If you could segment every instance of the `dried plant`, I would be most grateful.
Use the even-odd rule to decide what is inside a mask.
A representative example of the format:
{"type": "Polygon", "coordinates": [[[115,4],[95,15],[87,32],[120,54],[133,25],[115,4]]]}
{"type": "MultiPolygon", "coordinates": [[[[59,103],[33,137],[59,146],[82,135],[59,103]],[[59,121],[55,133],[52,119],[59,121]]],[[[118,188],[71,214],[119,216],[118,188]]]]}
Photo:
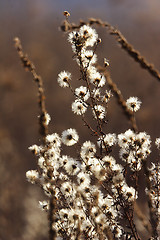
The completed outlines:
{"type": "MultiPolygon", "coordinates": [[[[48,134],[48,125],[50,121],[50,117],[45,108],[45,100],[42,79],[37,74],[34,65],[24,53],[19,39],[15,37],[15,45],[24,66],[32,73],[34,79],[38,84],[41,134],[43,140],[41,146],[33,145],[29,148],[36,156],[38,160],[38,165],[37,170],[31,170],[26,173],[27,180],[32,183],[40,186],[48,197],[48,201],[43,201],[39,202],[40,207],[48,213],[50,240],[73,239],[101,239],[134,239],[138,240],[142,239],[136,225],[135,216],[138,217],[148,232],[148,239],[159,239],[159,228],[160,208],[159,204],[160,196],[160,184],[159,162],[149,164],[147,159],[151,152],[151,137],[145,132],[139,132],[136,124],[135,113],[140,109],[141,101],[136,97],[131,97],[125,100],[121,92],[111,78],[107,69],[109,65],[108,60],[104,59],[104,66],[98,66],[97,60],[96,50],[101,41],[95,29],[90,26],[94,23],[108,28],[110,34],[116,35],[118,41],[127,52],[156,78],[160,79],[158,71],[153,68],[144,58],[129,45],[121,33],[109,24],[105,23],[100,20],[90,19],[88,23],[81,21],[79,25],[70,24],[68,20],[69,14],[66,10],[64,13],[66,19],[64,23],[61,27],[68,35],[68,40],[71,45],[74,59],[77,63],[79,67],[80,77],[78,80],[80,86],[74,89],[72,85],[72,76],[70,72],[63,70],[58,75],[57,81],[60,87],[69,89],[72,93],[75,99],[71,106],[73,113],[81,118],[91,135],[94,141],[88,140],[82,142],[77,130],[71,127],[60,134],[56,133],[48,134]],[[125,133],[117,134],[107,132],[108,115],[107,110],[110,99],[115,96],[119,104],[123,109],[124,113],[131,123],[131,129],[126,129],[125,133]],[[140,171],[144,171],[146,178],[146,189],[145,193],[148,198],[149,220],[142,212],[136,201],[138,199],[140,188],[138,181],[140,171]],[[69,148],[73,147],[77,156],[76,158],[65,154],[63,150],[64,145],[69,148]],[[119,157],[121,160],[121,165],[113,155],[113,150],[116,144],[119,148],[119,157]],[[132,185],[127,183],[126,175],[129,170],[132,185]],[[90,115],[90,122],[86,116],[86,113],[90,115]],[[107,82],[109,89],[105,88],[107,82]]],[[[160,138],[157,138],[155,144],[160,151],[160,138]]]]}

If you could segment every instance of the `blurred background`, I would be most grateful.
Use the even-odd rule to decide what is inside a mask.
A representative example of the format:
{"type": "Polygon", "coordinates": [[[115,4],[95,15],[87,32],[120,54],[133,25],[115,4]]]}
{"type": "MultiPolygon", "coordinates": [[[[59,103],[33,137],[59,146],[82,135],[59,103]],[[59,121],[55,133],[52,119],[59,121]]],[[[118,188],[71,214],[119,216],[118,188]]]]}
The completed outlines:
{"type": "MultiPolygon", "coordinates": [[[[81,128],[82,121],[71,112],[71,104],[73,97],[69,90],[61,89],[57,83],[57,76],[60,71],[64,70],[72,72],[73,86],[75,81],[79,76],[78,68],[72,58],[73,56],[66,34],[60,31],[60,26],[64,19],[63,11],[67,10],[71,13],[70,21],[78,23],[80,19],[86,20],[90,17],[99,18],[110,23],[119,29],[130,43],[144,56],[160,70],[160,16],[159,12],[160,6],[160,0],[80,0],[44,0],[0,0],[0,7],[0,240],[37,240],[48,239],[47,216],[38,209],[38,201],[44,199],[44,195],[37,186],[33,186],[26,181],[25,174],[27,170],[36,168],[36,160],[28,150],[29,146],[35,143],[39,144],[38,121],[37,89],[30,74],[23,69],[14,47],[13,38],[20,37],[24,50],[35,64],[37,72],[41,75],[44,81],[47,109],[52,119],[50,126],[50,132],[56,132],[60,134],[65,129],[72,127],[81,132],[80,141],[89,140],[89,134],[87,128],[81,128]]],[[[139,131],[145,131],[151,135],[153,142],[160,134],[159,114],[160,104],[160,83],[142,68],[121,49],[113,37],[108,34],[105,29],[96,28],[102,43],[97,51],[99,61],[101,65],[105,56],[110,62],[109,70],[113,80],[121,90],[126,100],[129,96],[138,96],[142,102],[141,110],[136,114],[139,131]]],[[[109,132],[121,133],[131,127],[123,115],[121,110],[113,98],[110,103],[108,110],[108,124],[105,130],[109,132]]],[[[150,159],[154,161],[156,157],[156,152],[153,146],[153,153],[150,159]]],[[[143,190],[139,199],[139,204],[144,203],[143,190]]],[[[141,229],[143,239],[147,239],[145,231],[141,229]]],[[[140,179],[144,178],[142,172],[140,179]]]]}

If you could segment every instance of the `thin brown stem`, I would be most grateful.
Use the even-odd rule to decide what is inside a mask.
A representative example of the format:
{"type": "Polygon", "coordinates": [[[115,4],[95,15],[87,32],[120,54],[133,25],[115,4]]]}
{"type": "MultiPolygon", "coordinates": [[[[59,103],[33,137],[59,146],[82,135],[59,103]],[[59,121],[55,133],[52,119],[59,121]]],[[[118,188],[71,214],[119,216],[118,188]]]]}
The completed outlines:
{"type": "Polygon", "coordinates": [[[130,211],[125,210],[125,214],[129,224],[132,231],[133,237],[134,235],[135,240],[141,240],[141,239],[138,234],[134,224],[133,221],[133,215],[128,212],[130,211]]]}
{"type": "Polygon", "coordinates": [[[116,98],[118,103],[122,108],[125,114],[125,115],[129,120],[132,126],[132,128],[136,133],[138,130],[138,126],[137,128],[135,117],[133,112],[132,112],[127,108],[126,101],[125,101],[123,96],[121,92],[117,86],[113,81],[111,78],[111,77],[108,71],[107,72],[105,67],[101,67],[99,64],[97,67],[99,71],[103,72],[103,73],[106,78],[108,85],[114,94],[114,95],[116,98]]]}
{"type": "Polygon", "coordinates": [[[144,214],[137,203],[136,201],[134,204],[134,210],[136,215],[143,225],[144,227],[148,232],[149,233],[151,234],[152,228],[151,230],[151,226],[148,220],[147,216],[144,215],[144,214]]]}
{"type": "Polygon", "coordinates": [[[47,114],[45,103],[45,99],[43,83],[41,76],[38,75],[36,71],[35,67],[32,61],[31,62],[27,55],[27,54],[24,53],[23,50],[20,39],[19,38],[15,38],[14,40],[15,44],[15,47],[17,51],[24,68],[29,71],[32,75],[33,76],[33,80],[37,83],[38,89],[38,100],[40,112],[39,122],[40,128],[40,133],[43,139],[43,143],[45,143],[45,138],[48,133],[48,127],[46,123],[46,112],[47,114]]]}
{"type": "Polygon", "coordinates": [[[152,186],[149,178],[150,177],[150,173],[147,167],[147,163],[145,160],[143,163],[143,169],[145,174],[146,180],[146,184],[149,191],[148,196],[148,204],[150,217],[150,221],[152,228],[152,237],[153,235],[156,240],[158,236],[157,228],[158,224],[158,219],[156,214],[156,210],[153,205],[152,198],[150,192],[152,190],[152,186]]]}
{"type": "Polygon", "coordinates": [[[90,131],[91,131],[94,136],[98,136],[99,138],[99,134],[96,132],[98,131],[96,131],[92,128],[90,124],[89,125],[82,114],[82,121],[83,121],[85,126],[87,126],[90,131]]]}
{"type": "Polygon", "coordinates": [[[56,232],[53,226],[53,224],[55,221],[54,217],[55,219],[56,205],[54,194],[52,194],[52,196],[50,198],[50,209],[48,217],[49,219],[49,240],[54,240],[56,237],[56,232]]]}
{"type": "MultiPolygon", "coordinates": [[[[48,133],[48,128],[46,116],[47,113],[45,103],[45,99],[43,83],[42,79],[37,73],[34,65],[32,61],[30,61],[30,60],[26,54],[24,54],[20,39],[19,38],[15,38],[14,40],[15,44],[15,47],[17,51],[24,68],[29,71],[32,75],[33,76],[33,80],[37,83],[38,89],[38,101],[40,112],[39,122],[40,128],[40,133],[42,137],[43,144],[45,145],[46,141],[46,137],[48,133]]],[[[50,240],[54,240],[56,236],[56,233],[53,227],[55,214],[56,204],[54,194],[53,192],[50,198],[49,211],[48,217],[49,219],[49,232],[50,240]]],[[[49,176],[51,174],[52,170],[48,165],[48,160],[45,156],[45,160],[46,164],[48,167],[47,171],[48,171],[47,175],[49,176]]]]}

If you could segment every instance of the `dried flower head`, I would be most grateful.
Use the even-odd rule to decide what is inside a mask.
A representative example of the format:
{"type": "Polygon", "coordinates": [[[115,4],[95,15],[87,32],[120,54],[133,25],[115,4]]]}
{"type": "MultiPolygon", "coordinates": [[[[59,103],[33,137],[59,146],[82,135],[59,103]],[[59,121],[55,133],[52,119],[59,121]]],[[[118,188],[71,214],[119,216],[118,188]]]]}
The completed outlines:
{"type": "Polygon", "coordinates": [[[98,36],[95,29],[93,29],[89,26],[87,25],[83,25],[80,29],[79,31],[80,35],[84,40],[85,38],[85,45],[86,47],[90,46],[92,47],[96,42],[98,38],[98,36]]]}
{"type": "Polygon", "coordinates": [[[28,148],[28,149],[34,153],[32,154],[39,155],[42,149],[42,147],[35,144],[31,146],[28,148]]]}
{"type": "Polygon", "coordinates": [[[98,118],[102,120],[102,118],[103,120],[106,114],[106,111],[104,107],[100,105],[96,105],[93,110],[93,114],[95,118],[98,118]]]}
{"type": "Polygon", "coordinates": [[[109,60],[105,58],[104,59],[104,66],[107,67],[109,66],[109,60]]]}
{"type": "Polygon", "coordinates": [[[48,125],[51,120],[51,118],[49,114],[47,113],[45,113],[45,124],[48,125]]]}
{"type": "Polygon", "coordinates": [[[106,90],[104,96],[102,96],[102,101],[106,103],[108,103],[108,102],[112,96],[111,90],[107,91],[109,90],[106,90]]]}
{"type": "Polygon", "coordinates": [[[101,92],[99,88],[94,88],[92,91],[93,97],[98,101],[100,101],[101,97],[101,92]]]}
{"type": "MultiPolygon", "coordinates": [[[[97,55],[91,50],[84,50],[81,54],[81,60],[83,64],[83,67],[86,68],[87,68],[91,65],[96,63],[97,59],[97,55]]],[[[79,64],[80,64],[79,60],[78,63],[79,64]]]]}
{"type": "Polygon", "coordinates": [[[72,110],[75,114],[80,115],[82,115],[86,112],[87,108],[87,104],[81,100],[80,99],[76,99],[72,104],[72,110]]]}
{"type": "Polygon", "coordinates": [[[131,98],[127,99],[126,104],[129,110],[130,110],[134,112],[138,111],[139,110],[141,105],[141,101],[136,97],[129,97],[131,98]]]}
{"type": "Polygon", "coordinates": [[[27,180],[33,184],[37,182],[36,181],[39,179],[39,174],[37,170],[30,170],[26,172],[26,176],[27,180]]]}
{"type": "Polygon", "coordinates": [[[107,134],[103,136],[98,139],[97,143],[99,147],[105,148],[105,146],[110,146],[110,147],[116,144],[117,141],[116,134],[112,133],[114,134],[108,133],[110,134],[107,134]]]}
{"type": "Polygon", "coordinates": [[[39,208],[41,208],[44,212],[44,210],[47,211],[49,210],[49,202],[45,200],[43,201],[39,201],[39,208]]]}
{"type": "Polygon", "coordinates": [[[66,146],[71,146],[78,142],[79,138],[79,137],[76,130],[71,128],[69,129],[68,129],[62,132],[62,140],[63,144],[68,145],[66,146]]]}
{"type": "Polygon", "coordinates": [[[129,129],[123,134],[119,134],[118,137],[118,143],[121,148],[120,151],[120,156],[123,161],[127,162],[133,171],[137,171],[141,170],[142,164],[142,160],[145,160],[147,157],[151,152],[150,147],[151,149],[151,143],[150,136],[148,135],[144,132],[140,132],[137,134],[133,132],[133,131],[129,129]]]}
{"type": "Polygon", "coordinates": [[[81,152],[80,152],[82,159],[89,158],[94,156],[96,152],[95,144],[91,143],[93,142],[87,141],[85,142],[84,142],[81,148],[81,152]]]}
{"type": "Polygon", "coordinates": [[[52,133],[54,134],[48,134],[46,137],[46,143],[53,147],[58,148],[61,146],[61,139],[57,133],[52,133]]]}
{"type": "Polygon", "coordinates": [[[160,138],[156,138],[155,144],[158,149],[160,149],[160,138]]]}
{"type": "Polygon", "coordinates": [[[90,179],[90,175],[83,172],[80,172],[77,176],[77,180],[79,185],[80,185],[81,188],[86,188],[84,187],[89,186],[91,180],[90,179]]]}
{"type": "Polygon", "coordinates": [[[105,77],[98,72],[94,72],[94,74],[90,74],[90,79],[91,83],[95,85],[97,87],[103,87],[105,85],[106,81],[105,77]]]}
{"type": "Polygon", "coordinates": [[[68,18],[70,15],[71,14],[67,11],[65,11],[63,12],[64,16],[68,18]]]}
{"type": "Polygon", "coordinates": [[[58,75],[58,79],[57,80],[60,86],[64,88],[67,87],[71,86],[70,85],[69,82],[71,79],[71,73],[65,71],[61,71],[58,75]]]}
{"type": "Polygon", "coordinates": [[[69,158],[68,162],[66,163],[64,167],[66,171],[69,175],[76,175],[79,171],[80,169],[78,165],[78,161],[77,163],[76,160],[72,158],[69,158]]]}
{"type": "Polygon", "coordinates": [[[87,87],[81,86],[80,87],[75,89],[75,94],[76,96],[84,101],[87,101],[90,95],[88,90],[87,87]]]}

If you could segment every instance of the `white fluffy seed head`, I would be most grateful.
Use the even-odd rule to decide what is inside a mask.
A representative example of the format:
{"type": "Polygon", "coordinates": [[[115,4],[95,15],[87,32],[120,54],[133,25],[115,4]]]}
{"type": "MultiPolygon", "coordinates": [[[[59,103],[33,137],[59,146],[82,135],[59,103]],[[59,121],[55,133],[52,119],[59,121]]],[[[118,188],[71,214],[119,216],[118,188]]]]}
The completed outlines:
{"type": "Polygon", "coordinates": [[[81,172],[79,173],[78,173],[77,177],[77,181],[79,185],[83,188],[84,188],[90,185],[90,180],[91,182],[89,174],[81,172]]]}
{"type": "Polygon", "coordinates": [[[95,29],[93,29],[89,26],[88,25],[84,25],[80,28],[79,33],[81,37],[81,38],[85,40],[85,47],[91,46],[91,47],[96,43],[98,38],[98,34],[97,34],[95,29]]]}
{"type": "Polygon", "coordinates": [[[102,118],[103,120],[106,114],[106,111],[104,107],[100,105],[96,105],[93,110],[93,114],[96,119],[98,118],[102,120],[102,118]]]}
{"type": "Polygon", "coordinates": [[[110,147],[116,144],[117,141],[116,134],[112,133],[114,134],[108,133],[110,134],[107,134],[102,137],[98,139],[97,143],[99,147],[105,148],[105,146],[110,146],[110,147]]]}
{"type": "Polygon", "coordinates": [[[26,177],[29,183],[30,182],[33,184],[37,183],[36,182],[39,178],[39,174],[37,170],[30,170],[26,172],[26,177]]]}
{"type": "Polygon", "coordinates": [[[90,76],[90,82],[97,87],[103,87],[105,85],[106,81],[105,77],[98,72],[94,72],[94,74],[90,74],[89,78],[90,76]]]}
{"type": "Polygon", "coordinates": [[[133,111],[134,112],[138,111],[140,108],[142,102],[136,97],[129,97],[131,98],[127,99],[126,104],[129,110],[133,111]]]}
{"type": "Polygon", "coordinates": [[[78,161],[77,163],[76,160],[72,158],[69,158],[69,160],[65,165],[64,167],[66,171],[69,175],[76,175],[79,171],[80,170],[78,165],[78,161]]]}
{"type": "Polygon", "coordinates": [[[80,154],[81,154],[82,159],[84,159],[89,158],[94,156],[96,152],[95,144],[91,143],[93,142],[87,141],[85,142],[84,142],[81,148],[80,154]]]}
{"type": "Polygon", "coordinates": [[[35,155],[39,155],[42,149],[42,147],[35,144],[31,146],[29,148],[27,148],[35,154],[35,155]]]}
{"type": "MultiPolygon", "coordinates": [[[[87,50],[85,48],[81,55],[81,60],[84,68],[87,68],[91,65],[95,64],[97,60],[97,55],[91,50],[87,50]]],[[[81,62],[77,61],[79,65],[81,64],[79,63],[81,62]]]]}
{"type": "Polygon", "coordinates": [[[45,116],[45,124],[48,125],[51,120],[51,117],[50,116],[46,111],[45,116]]]}
{"type": "Polygon", "coordinates": [[[63,144],[68,145],[66,146],[71,146],[78,142],[79,138],[79,137],[76,130],[71,128],[69,129],[68,129],[62,132],[62,140],[63,144]]]}
{"type": "Polygon", "coordinates": [[[39,201],[39,208],[43,211],[48,211],[49,209],[49,202],[45,200],[43,201],[39,201]]]}
{"type": "Polygon", "coordinates": [[[83,100],[83,101],[87,101],[90,95],[88,89],[86,87],[82,86],[80,86],[80,87],[75,89],[75,93],[76,97],[77,97],[83,100]]]}
{"type": "Polygon", "coordinates": [[[158,149],[160,149],[160,138],[156,138],[155,144],[158,149]]]}
{"type": "Polygon", "coordinates": [[[59,85],[64,88],[67,87],[71,86],[70,85],[70,83],[69,83],[71,79],[71,73],[70,73],[66,71],[61,71],[58,75],[58,79],[57,80],[59,85]]]}
{"type": "Polygon", "coordinates": [[[87,108],[87,104],[86,103],[81,101],[80,99],[76,99],[72,104],[71,108],[72,106],[72,111],[75,113],[73,114],[82,115],[86,112],[87,108]]]}
{"type": "Polygon", "coordinates": [[[61,145],[61,140],[58,134],[56,133],[52,133],[54,134],[48,134],[46,137],[46,143],[52,146],[52,147],[59,148],[61,145]]]}

